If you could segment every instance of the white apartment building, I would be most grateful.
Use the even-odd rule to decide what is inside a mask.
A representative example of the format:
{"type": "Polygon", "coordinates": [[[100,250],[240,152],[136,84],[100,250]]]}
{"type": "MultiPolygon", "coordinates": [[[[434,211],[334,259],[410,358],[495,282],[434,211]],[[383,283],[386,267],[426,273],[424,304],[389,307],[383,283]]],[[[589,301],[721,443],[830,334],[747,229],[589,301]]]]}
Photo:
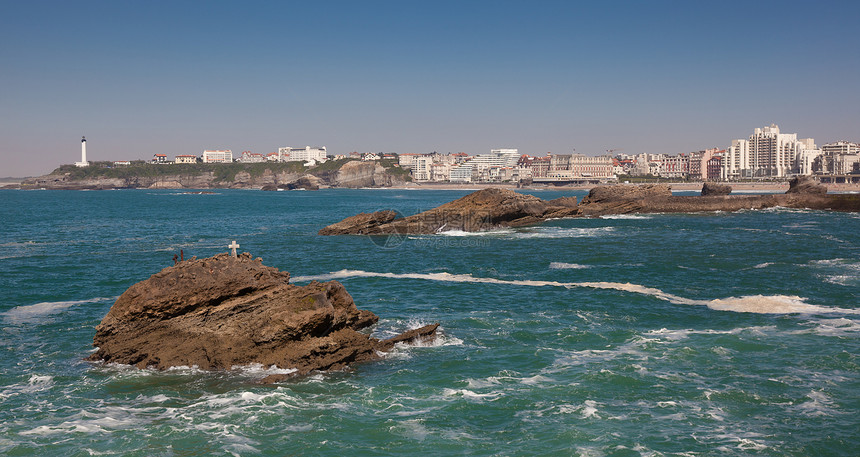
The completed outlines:
{"type": "Polygon", "coordinates": [[[278,151],[279,161],[284,162],[297,161],[306,162],[311,161],[322,162],[326,162],[326,147],[313,147],[307,146],[303,148],[280,147],[278,151]]]}
{"type": "Polygon", "coordinates": [[[232,163],[233,161],[232,150],[203,150],[203,163],[232,163]]]}
{"type": "Polygon", "coordinates": [[[721,177],[727,179],[750,177],[770,177],[781,178],[793,173],[802,172],[797,159],[809,157],[809,154],[801,155],[802,150],[816,150],[814,140],[810,138],[797,140],[797,133],[787,134],[781,133],[779,127],[775,124],[761,128],[756,128],[748,140],[733,140],[732,145],[726,151],[723,158],[721,177]]]}
{"type": "Polygon", "coordinates": [[[413,180],[419,182],[424,181],[428,181],[431,179],[430,174],[430,170],[433,163],[432,157],[428,156],[419,156],[414,158],[412,165],[412,171],[411,171],[413,180]]]}
{"type": "Polygon", "coordinates": [[[828,143],[822,146],[821,167],[821,172],[827,174],[844,175],[860,170],[860,144],[846,141],[837,141],[839,142],[828,143]]]}
{"type": "Polygon", "coordinates": [[[450,182],[472,182],[473,167],[471,161],[459,165],[455,167],[450,170],[450,182]]]}
{"type": "Polygon", "coordinates": [[[856,154],[860,153],[860,144],[846,141],[840,141],[824,144],[821,149],[823,153],[830,156],[841,154],[856,154]]]}
{"type": "Polygon", "coordinates": [[[421,154],[411,153],[402,153],[398,155],[398,163],[401,168],[407,169],[411,169],[413,165],[415,158],[421,156],[421,154]]]}
{"type": "Polygon", "coordinates": [[[175,158],[175,163],[179,164],[188,163],[192,163],[192,164],[197,162],[197,156],[193,155],[176,155],[175,158]]]}
{"type": "Polygon", "coordinates": [[[816,159],[822,156],[822,151],[819,149],[803,149],[798,152],[797,157],[795,161],[796,165],[796,173],[803,175],[813,175],[813,169],[816,159]]]}
{"type": "Polygon", "coordinates": [[[501,158],[502,162],[502,167],[516,167],[519,160],[520,156],[518,149],[491,149],[491,155],[501,158]]]}
{"type": "Polygon", "coordinates": [[[489,168],[496,167],[516,167],[520,157],[517,149],[492,149],[489,155],[484,154],[474,156],[470,161],[477,173],[485,173],[489,168]]]}

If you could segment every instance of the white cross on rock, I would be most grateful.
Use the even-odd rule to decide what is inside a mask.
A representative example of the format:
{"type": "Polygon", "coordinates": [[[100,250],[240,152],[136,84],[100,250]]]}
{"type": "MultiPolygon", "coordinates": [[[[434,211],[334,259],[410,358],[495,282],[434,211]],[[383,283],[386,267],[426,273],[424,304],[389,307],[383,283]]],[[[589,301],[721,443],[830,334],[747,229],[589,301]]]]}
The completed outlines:
{"type": "Polygon", "coordinates": [[[237,244],[235,240],[233,240],[229,246],[228,244],[228,248],[232,249],[231,254],[232,257],[236,258],[237,256],[237,252],[236,250],[241,246],[237,244]]]}

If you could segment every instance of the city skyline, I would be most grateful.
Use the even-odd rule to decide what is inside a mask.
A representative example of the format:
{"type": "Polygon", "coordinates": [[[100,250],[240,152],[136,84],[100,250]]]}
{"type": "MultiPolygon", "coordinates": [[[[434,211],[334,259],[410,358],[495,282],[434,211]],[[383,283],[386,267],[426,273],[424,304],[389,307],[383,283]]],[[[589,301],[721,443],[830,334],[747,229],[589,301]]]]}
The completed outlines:
{"type": "Polygon", "coordinates": [[[491,148],[512,147],[527,153],[582,153],[595,156],[611,149],[626,153],[680,153],[730,145],[732,140],[746,137],[752,127],[773,124],[819,143],[860,140],[860,92],[856,18],[860,7],[854,3],[732,2],[705,5],[669,2],[576,4],[549,1],[533,5],[499,2],[411,4],[383,2],[306,5],[148,2],[144,4],[87,3],[85,7],[54,1],[47,5],[7,3],[0,7],[0,56],[10,64],[0,75],[4,95],[0,110],[2,176],[41,175],[78,157],[82,134],[90,141],[89,161],[149,158],[153,153],[186,154],[209,148],[270,152],[287,144],[326,145],[331,154],[353,152],[451,152],[484,153],[491,148]]]}

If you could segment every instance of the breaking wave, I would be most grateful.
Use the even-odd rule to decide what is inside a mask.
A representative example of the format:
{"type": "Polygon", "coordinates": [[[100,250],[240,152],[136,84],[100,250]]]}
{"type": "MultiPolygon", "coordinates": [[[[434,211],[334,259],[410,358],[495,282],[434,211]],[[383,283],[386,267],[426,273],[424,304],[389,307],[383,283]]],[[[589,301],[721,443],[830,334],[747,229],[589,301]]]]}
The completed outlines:
{"type": "Polygon", "coordinates": [[[117,296],[112,298],[95,298],[86,300],[47,302],[38,303],[31,305],[18,306],[0,314],[5,320],[16,323],[36,322],[47,316],[54,315],[74,306],[83,304],[94,303],[99,303],[116,300],[117,296]]]}
{"type": "Polygon", "coordinates": [[[550,269],[586,269],[591,266],[578,264],[561,262],[551,262],[549,266],[550,269]]]}
{"type": "Polygon", "coordinates": [[[455,237],[491,237],[516,240],[523,239],[546,239],[569,238],[587,238],[600,236],[615,231],[614,227],[603,227],[583,228],[575,227],[571,228],[555,227],[535,227],[537,228],[515,229],[504,229],[470,232],[459,230],[452,230],[440,231],[436,235],[455,237]]]}
{"type": "Polygon", "coordinates": [[[616,215],[604,215],[600,216],[601,219],[620,220],[629,220],[648,219],[652,219],[654,216],[649,216],[638,214],[618,214],[616,215]]]}
{"type": "Polygon", "coordinates": [[[802,297],[781,295],[766,296],[756,295],[707,300],[686,298],[668,293],[658,289],[636,284],[615,282],[566,282],[535,280],[508,280],[473,276],[469,274],[435,273],[398,273],[370,272],[359,270],[340,270],[329,274],[293,277],[294,281],[301,282],[315,280],[322,281],[363,277],[398,279],[411,279],[463,283],[472,283],[540,287],[587,288],[613,290],[650,296],[675,304],[699,306],[706,306],[713,310],[768,314],[789,314],[798,313],[802,314],[825,313],[860,314],[860,310],[815,305],[806,303],[802,297]]]}

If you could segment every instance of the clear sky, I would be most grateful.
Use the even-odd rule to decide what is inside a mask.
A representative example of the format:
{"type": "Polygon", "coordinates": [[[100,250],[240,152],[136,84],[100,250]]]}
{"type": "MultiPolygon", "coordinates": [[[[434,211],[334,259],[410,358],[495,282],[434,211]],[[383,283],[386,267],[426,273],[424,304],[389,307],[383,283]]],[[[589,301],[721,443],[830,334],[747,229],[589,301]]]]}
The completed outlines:
{"type": "Polygon", "coordinates": [[[204,148],[268,153],[280,146],[326,145],[330,154],[352,152],[448,152],[487,153],[492,148],[512,147],[531,154],[576,152],[595,156],[613,148],[626,153],[678,153],[729,145],[733,138],[747,138],[754,128],[776,123],[786,132],[814,138],[818,144],[844,139],[860,142],[860,2],[856,1],[450,1],[200,2],[182,1],[0,1],[0,177],[45,174],[61,164],[80,160],[80,136],[88,136],[88,160],[150,159],[154,153],[201,155],[204,148]]]}

